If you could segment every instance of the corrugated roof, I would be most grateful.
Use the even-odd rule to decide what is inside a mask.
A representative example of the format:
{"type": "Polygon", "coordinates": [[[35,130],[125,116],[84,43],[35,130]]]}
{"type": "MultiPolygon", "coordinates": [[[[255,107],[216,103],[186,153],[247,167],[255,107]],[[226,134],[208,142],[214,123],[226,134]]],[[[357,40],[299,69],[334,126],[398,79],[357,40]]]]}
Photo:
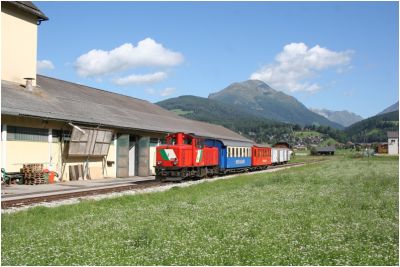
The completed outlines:
{"type": "Polygon", "coordinates": [[[100,124],[105,126],[121,128],[139,129],[158,132],[175,132],[180,131],[188,133],[194,133],[201,136],[210,137],[243,142],[252,142],[252,141],[228,129],[218,125],[186,119],[175,114],[147,101],[102,90],[40,75],[37,75],[37,83],[38,87],[35,87],[33,92],[29,92],[22,86],[16,83],[6,81],[2,81],[2,97],[1,110],[2,114],[6,114],[20,116],[32,116],[50,119],[66,121],[72,121],[78,123],[100,124]]]}
{"type": "Polygon", "coordinates": [[[399,132],[397,131],[388,131],[387,133],[387,137],[390,138],[399,138],[399,132]]]}
{"type": "Polygon", "coordinates": [[[6,1],[1,3],[4,4],[8,4],[12,5],[29,13],[36,16],[39,20],[48,20],[48,17],[35,5],[30,1],[6,1]]]}

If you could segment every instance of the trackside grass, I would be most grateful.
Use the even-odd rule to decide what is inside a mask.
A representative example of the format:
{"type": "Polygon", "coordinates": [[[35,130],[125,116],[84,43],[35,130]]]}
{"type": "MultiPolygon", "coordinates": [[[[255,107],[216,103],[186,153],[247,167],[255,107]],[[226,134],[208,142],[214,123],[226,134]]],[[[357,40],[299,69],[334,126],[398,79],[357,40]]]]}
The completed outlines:
{"type": "Polygon", "coordinates": [[[344,154],[317,164],[270,173],[258,174],[217,181],[184,188],[175,188],[165,192],[122,197],[97,201],[84,201],[79,204],[50,208],[38,207],[11,214],[2,214],[2,237],[1,250],[2,265],[398,265],[398,208],[398,157],[355,158],[344,154]]]}

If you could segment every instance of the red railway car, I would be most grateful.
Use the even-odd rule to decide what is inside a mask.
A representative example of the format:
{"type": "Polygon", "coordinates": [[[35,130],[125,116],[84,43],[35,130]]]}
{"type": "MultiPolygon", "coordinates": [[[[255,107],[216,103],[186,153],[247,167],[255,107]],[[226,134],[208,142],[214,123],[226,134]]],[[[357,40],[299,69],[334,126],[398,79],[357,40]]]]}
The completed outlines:
{"type": "Polygon", "coordinates": [[[272,165],[271,154],[272,149],[269,147],[253,146],[252,149],[252,165],[253,169],[264,169],[271,165],[272,165]]]}
{"type": "Polygon", "coordinates": [[[190,134],[185,134],[181,132],[167,135],[166,139],[167,145],[158,146],[156,150],[156,179],[165,181],[170,180],[181,180],[187,178],[200,178],[217,175],[219,171],[218,164],[218,148],[214,147],[209,147],[204,145],[204,139],[190,134]]]}

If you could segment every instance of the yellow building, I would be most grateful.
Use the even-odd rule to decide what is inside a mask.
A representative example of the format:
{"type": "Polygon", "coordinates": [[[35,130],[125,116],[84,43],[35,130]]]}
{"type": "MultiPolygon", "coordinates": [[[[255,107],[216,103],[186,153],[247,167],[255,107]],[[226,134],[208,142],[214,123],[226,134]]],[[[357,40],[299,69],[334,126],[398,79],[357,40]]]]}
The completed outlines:
{"type": "Polygon", "coordinates": [[[194,133],[200,136],[210,137],[247,143],[251,141],[221,126],[185,119],[177,115],[147,101],[36,74],[37,26],[48,18],[30,2],[2,2],[2,92],[1,115],[1,164],[8,172],[19,171],[25,163],[41,163],[46,168],[56,171],[65,180],[111,177],[146,176],[154,174],[155,156],[155,148],[167,133],[180,131],[194,133]]]}

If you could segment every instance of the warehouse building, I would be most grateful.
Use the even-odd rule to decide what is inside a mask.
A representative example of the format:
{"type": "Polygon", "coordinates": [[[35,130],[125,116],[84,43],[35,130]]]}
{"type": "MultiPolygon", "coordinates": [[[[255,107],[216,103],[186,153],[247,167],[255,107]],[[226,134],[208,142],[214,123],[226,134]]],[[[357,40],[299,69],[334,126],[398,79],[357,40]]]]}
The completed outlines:
{"type": "Polygon", "coordinates": [[[2,61],[1,146],[2,166],[8,171],[19,171],[25,163],[38,163],[61,174],[62,180],[72,180],[84,177],[92,179],[110,177],[146,176],[154,174],[155,156],[155,147],[162,142],[167,133],[180,131],[206,137],[223,139],[227,144],[251,144],[252,141],[221,126],[186,119],[147,101],[65,81],[36,74],[37,28],[40,22],[48,19],[32,2],[2,2],[2,61]]]}

